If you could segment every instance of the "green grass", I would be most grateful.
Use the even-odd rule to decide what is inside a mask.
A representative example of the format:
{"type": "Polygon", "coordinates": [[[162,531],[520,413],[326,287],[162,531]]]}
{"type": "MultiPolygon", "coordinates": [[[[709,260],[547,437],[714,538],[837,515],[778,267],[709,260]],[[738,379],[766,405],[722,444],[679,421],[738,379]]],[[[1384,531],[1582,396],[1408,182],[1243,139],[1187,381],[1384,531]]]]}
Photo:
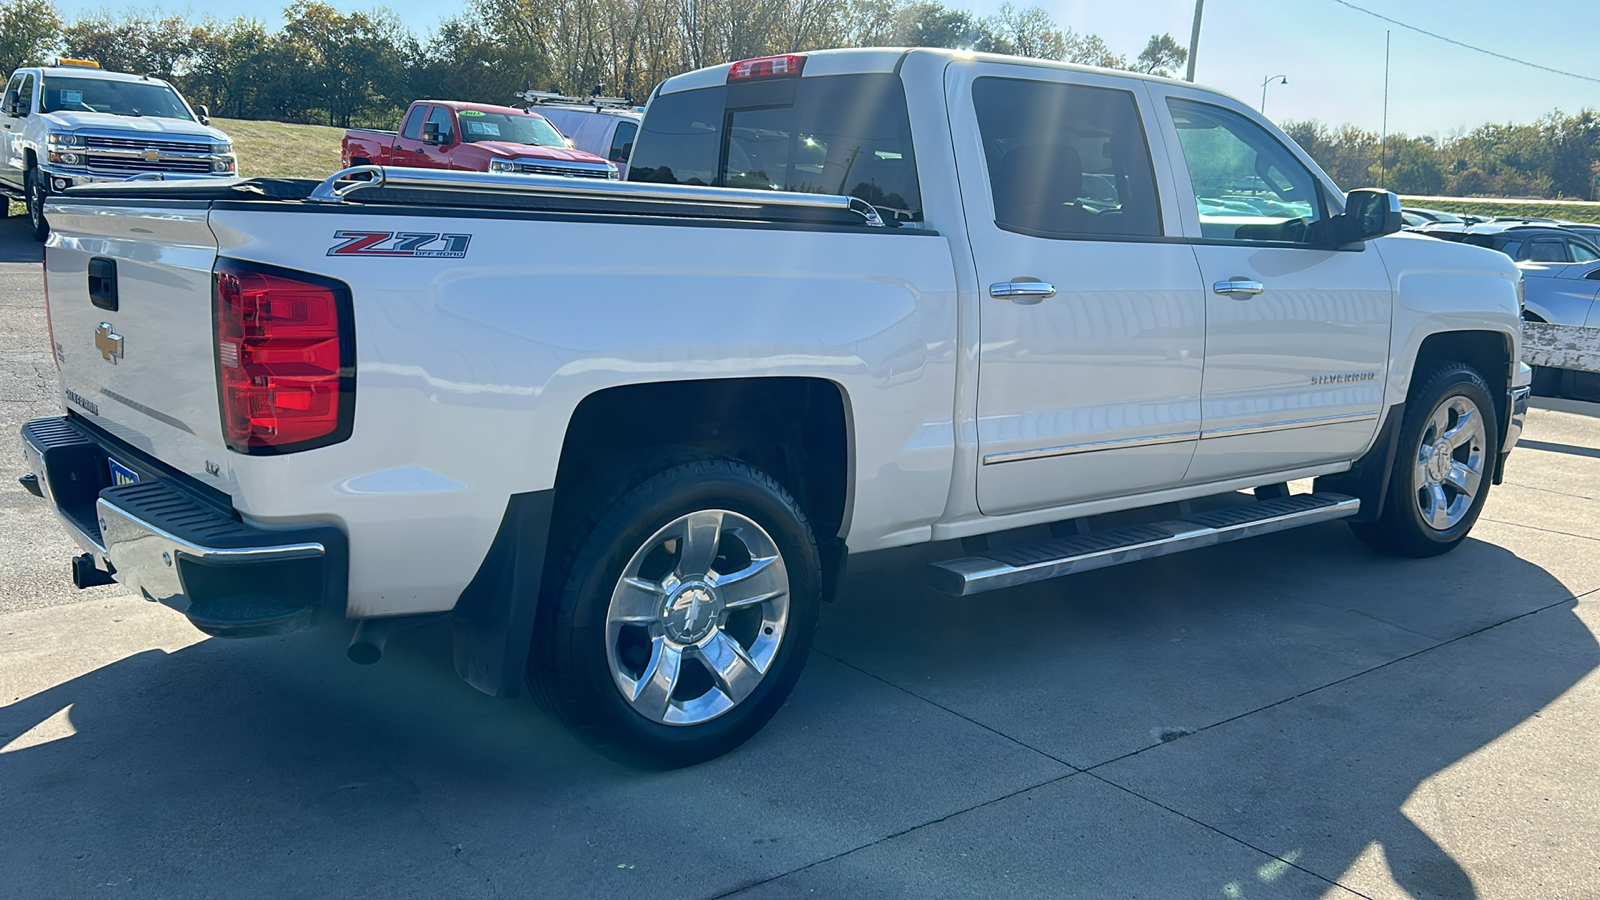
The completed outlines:
{"type": "Polygon", "coordinates": [[[1523,203],[1507,203],[1465,198],[1458,200],[1443,200],[1416,198],[1403,198],[1407,206],[1433,209],[1458,214],[1471,214],[1475,215],[1550,218],[1589,223],[1600,223],[1600,203],[1575,203],[1543,204],[1535,202],[1523,203]]]}
{"type": "Polygon", "coordinates": [[[239,157],[241,174],[246,177],[263,176],[323,178],[339,169],[342,129],[325,126],[214,118],[212,124],[228,133],[233,140],[239,157]]]}

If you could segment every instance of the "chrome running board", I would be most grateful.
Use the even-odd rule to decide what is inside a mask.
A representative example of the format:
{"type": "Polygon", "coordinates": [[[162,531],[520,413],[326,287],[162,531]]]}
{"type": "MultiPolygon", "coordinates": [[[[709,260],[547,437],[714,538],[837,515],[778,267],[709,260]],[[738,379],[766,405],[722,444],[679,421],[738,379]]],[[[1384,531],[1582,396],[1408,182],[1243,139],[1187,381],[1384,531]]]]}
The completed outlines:
{"type": "Polygon", "coordinates": [[[1151,524],[1133,525],[1045,540],[1030,544],[988,550],[974,556],[931,564],[932,585],[939,591],[959,597],[1156,557],[1351,516],[1359,512],[1359,499],[1334,493],[1312,493],[1209,510],[1151,524]]]}

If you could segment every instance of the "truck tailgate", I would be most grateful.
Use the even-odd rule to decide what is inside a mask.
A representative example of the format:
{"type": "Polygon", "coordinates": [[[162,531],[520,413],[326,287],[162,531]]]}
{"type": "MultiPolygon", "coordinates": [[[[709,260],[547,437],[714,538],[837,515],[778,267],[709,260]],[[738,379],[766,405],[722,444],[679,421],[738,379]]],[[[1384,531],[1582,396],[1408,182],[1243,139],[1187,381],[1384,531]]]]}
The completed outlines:
{"type": "Polygon", "coordinates": [[[207,221],[209,203],[192,201],[75,201],[65,196],[52,202],[49,216],[54,235],[45,252],[46,293],[53,350],[60,372],[64,407],[213,488],[230,489],[219,409],[213,330],[212,273],[217,244],[207,221]]]}

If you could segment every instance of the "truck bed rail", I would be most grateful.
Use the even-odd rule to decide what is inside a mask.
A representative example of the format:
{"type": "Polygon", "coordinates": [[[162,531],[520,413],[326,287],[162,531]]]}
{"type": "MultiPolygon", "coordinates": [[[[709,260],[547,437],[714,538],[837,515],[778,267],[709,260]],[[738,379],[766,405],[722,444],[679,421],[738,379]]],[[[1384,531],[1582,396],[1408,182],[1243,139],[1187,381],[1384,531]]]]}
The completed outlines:
{"type": "Polygon", "coordinates": [[[691,203],[753,208],[778,206],[856,212],[869,226],[884,227],[884,222],[874,206],[858,197],[685,185],[670,185],[578,179],[555,176],[492,173],[389,167],[367,165],[347,168],[331,175],[310,193],[309,202],[342,203],[359,191],[375,188],[422,188],[588,198],[614,200],[691,203]]]}

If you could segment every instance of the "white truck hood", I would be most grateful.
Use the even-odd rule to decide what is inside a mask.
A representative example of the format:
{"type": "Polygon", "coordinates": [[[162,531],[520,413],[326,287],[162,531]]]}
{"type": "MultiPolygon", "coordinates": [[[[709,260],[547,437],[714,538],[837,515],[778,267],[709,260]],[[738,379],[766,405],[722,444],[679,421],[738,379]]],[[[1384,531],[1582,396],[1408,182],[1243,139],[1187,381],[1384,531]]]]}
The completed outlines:
{"type": "Polygon", "coordinates": [[[46,114],[41,117],[53,127],[68,130],[88,129],[135,132],[153,136],[203,137],[218,141],[228,141],[227,135],[219,129],[202,125],[197,122],[149,116],[122,116],[103,113],[58,111],[46,114]]]}

